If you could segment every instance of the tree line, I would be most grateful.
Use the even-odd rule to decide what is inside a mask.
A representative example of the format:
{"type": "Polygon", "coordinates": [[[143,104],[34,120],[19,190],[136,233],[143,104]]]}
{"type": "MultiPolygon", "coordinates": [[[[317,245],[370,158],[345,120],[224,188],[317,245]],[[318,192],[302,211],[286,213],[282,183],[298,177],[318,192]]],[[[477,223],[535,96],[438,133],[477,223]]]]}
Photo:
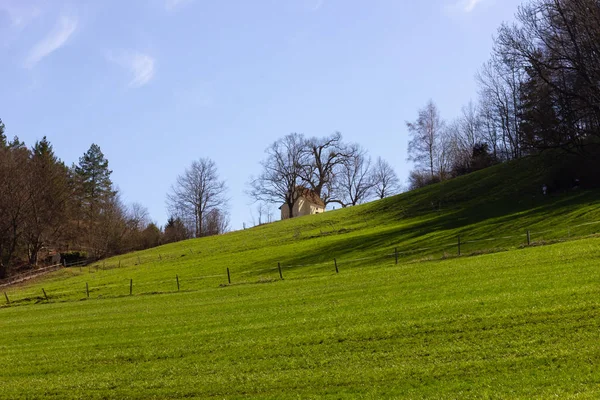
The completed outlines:
{"type": "MultiPolygon", "coordinates": [[[[11,142],[7,139],[5,125],[0,121],[0,227],[0,278],[6,277],[9,273],[45,262],[68,259],[87,258],[97,259],[129,251],[143,249],[191,238],[221,234],[229,229],[227,185],[219,176],[215,162],[207,157],[193,162],[175,181],[166,197],[169,218],[164,228],[151,221],[148,210],[139,203],[125,205],[113,183],[108,161],[97,144],[92,144],[74,165],[68,166],[56,156],[52,145],[45,137],[29,148],[16,136],[11,142]]],[[[291,210],[303,189],[310,189],[328,205],[335,203],[345,207],[398,193],[401,187],[398,177],[390,165],[379,157],[374,163],[367,151],[358,144],[344,142],[340,133],[318,138],[292,133],[274,142],[267,150],[267,157],[262,163],[262,173],[250,182],[250,196],[260,201],[259,212],[271,215],[267,204],[288,204],[291,210]]]]}
{"type": "Polygon", "coordinates": [[[175,220],[170,220],[163,230],[150,220],[148,210],[138,202],[125,206],[113,184],[108,161],[97,144],[93,144],[79,159],[78,163],[68,166],[56,156],[52,145],[45,137],[28,148],[17,136],[8,141],[5,124],[0,119],[0,279],[23,268],[35,266],[42,262],[54,262],[84,258],[96,259],[129,251],[153,247],[163,243],[182,239],[181,228],[175,220]]]}
{"type": "MultiPolygon", "coordinates": [[[[443,120],[434,102],[430,101],[419,111],[417,119],[406,123],[410,136],[408,159],[416,164],[410,175],[410,187],[415,188],[474,171],[497,163],[537,154],[545,150],[560,149],[565,154],[574,154],[581,160],[591,162],[598,153],[600,134],[600,3],[596,0],[533,0],[519,6],[514,22],[502,24],[495,38],[491,57],[481,68],[476,77],[479,100],[463,107],[461,115],[453,121],[447,122],[443,120]]],[[[583,173],[586,169],[584,165],[576,172],[583,173]]]]}

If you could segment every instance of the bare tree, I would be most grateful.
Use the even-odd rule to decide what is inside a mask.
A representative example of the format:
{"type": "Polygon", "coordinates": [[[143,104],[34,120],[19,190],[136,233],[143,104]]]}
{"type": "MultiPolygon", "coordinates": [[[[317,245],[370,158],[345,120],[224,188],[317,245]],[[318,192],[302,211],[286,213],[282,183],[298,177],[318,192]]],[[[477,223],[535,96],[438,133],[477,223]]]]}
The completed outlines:
{"type": "Polygon", "coordinates": [[[334,192],[335,196],[332,202],[336,202],[342,205],[342,207],[352,206],[363,203],[371,196],[374,185],[371,172],[371,160],[366,151],[357,145],[354,144],[353,155],[347,159],[343,164],[339,166],[335,181],[334,192]]]}
{"type": "Polygon", "coordinates": [[[290,218],[294,217],[293,212],[294,205],[302,193],[298,189],[304,182],[302,178],[303,172],[303,166],[302,159],[305,154],[305,140],[302,134],[292,133],[278,140],[266,149],[267,157],[261,163],[263,169],[259,176],[255,178],[251,178],[249,194],[255,201],[262,201],[270,203],[283,203],[289,207],[290,213],[290,218]]]}
{"type": "Polygon", "coordinates": [[[451,156],[451,167],[454,175],[461,175],[472,171],[473,149],[482,143],[485,143],[484,136],[482,132],[482,126],[481,113],[471,100],[466,107],[463,105],[461,115],[447,126],[447,139],[450,146],[451,156]]]}
{"type": "Polygon", "coordinates": [[[213,210],[218,209],[222,211],[227,204],[228,200],[226,197],[227,188],[224,181],[220,180],[217,171],[216,164],[210,159],[206,158],[202,158],[193,162],[190,168],[186,169],[183,175],[178,176],[176,182],[171,188],[171,192],[167,194],[167,206],[171,215],[180,216],[193,223],[193,230],[195,237],[200,237],[208,233],[204,225],[206,215],[213,210]]]}
{"type": "Polygon", "coordinates": [[[139,203],[135,202],[126,207],[124,215],[126,221],[127,232],[124,240],[127,244],[127,249],[143,249],[148,248],[149,241],[146,239],[144,233],[146,229],[151,223],[148,209],[139,203]]]}
{"type": "Polygon", "coordinates": [[[517,61],[509,57],[501,57],[496,53],[491,58],[482,68],[476,77],[479,85],[480,96],[487,109],[492,122],[500,133],[500,152],[503,159],[515,159],[521,157],[522,153],[521,129],[519,116],[521,95],[521,88],[524,81],[523,72],[519,67],[517,61]]]}
{"type": "Polygon", "coordinates": [[[124,246],[124,238],[127,232],[127,220],[126,215],[127,211],[121,199],[120,194],[117,192],[104,202],[97,218],[97,223],[94,230],[93,239],[91,243],[94,258],[102,258],[114,254],[118,254],[130,250],[124,246]]]}
{"type": "Polygon", "coordinates": [[[375,195],[380,199],[399,193],[401,191],[400,182],[394,170],[388,162],[379,157],[373,167],[371,179],[375,195]]]}
{"type": "Polygon", "coordinates": [[[204,217],[205,221],[204,220],[205,231],[207,236],[218,235],[225,233],[229,230],[229,215],[224,211],[218,208],[214,208],[207,212],[204,217]]]}
{"type": "MultiPolygon", "coordinates": [[[[505,24],[500,28],[496,43],[496,52],[498,56],[511,61],[519,70],[522,76],[526,74],[530,90],[536,87],[529,102],[534,113],[545,102],[549,103],[546,108],[551,121],[550,125],[558,125],[556,129],[547,129],[543,121],[534,145],[540,149],[558,147],[580,151],[591,142],[597,142],[600,133],[600,6],[597,0],[533,0],[520,7],[516,16],[517,22],[511,25],[505,24]]],[[[533,124],[540,121],[529,119],[528,123],[533,124]]]]}
{"type": "Polygon", "coordinates": [[[435,104],[430,100],[425,107],[419,110],[417,120],[413,122],[406,122],[407,127],[411,136],[408,149],[409,157],[409,161],[415,162],[418,168],[423,169],[428,171],[432,180],[437,175],[440,179],[444,179],[445,169],[447,162],[446,158],[447,156],[443,134],[444,132],[444,123],[435,104]]]}
{"type": "Polygon", "coordinates": [[[482,142],[487,144],[493,158],[498,160],[500,155],[499,144],[500,137],[497,122],[496,124],[495,117],[494,106],[492,101],[484,95],[485,96],[480,96],[479,107],[479,117],[482,140],[482,142]]]}
{"type": "MultiPolygon", "coordinates": [[[[256,206],[256,211],[258,215],[258,226],[263,224],[272,222],[273,211],[269,203],[263,202],[265,201],[260,201],[256,206]]],[[[257,225],[256,224],[252,215],[253,225],[257,225]]]]}
{"type": "Polygon", "coordinates": [[[481,126],[480,114],[476,105],[471,101],[469,101],[468,105],[462,107],[461,114],[458,120],[459,134],[457,137],[458,144],[461,149],[465,149],[471,152],[474,146],[482,141],[481,126]]]}
{"type": "Polygon", "coordinates": [[[341,165],[353,154],[354,148],[343,143],[341,133],[337,132],[329,136],[321,138],[314,137],[305,141],[303,150],[301,177],[314,192],[323,200],[326,205],[330,202],[331,196],[330,187],[335,176],[334,172],[337,166],[341,165]]]}
{"type": "Polygon", "coordinates": [[[19,244],[22,237],[24,224],[30,210],[30,193],[26,190],[27,182],[28,149],[19,146],[16,148],[10,147],[0,148],[0,189],[0,278],[4,278],[8,273],[8,269],[18,249],[19,244]]]}
{"type": "Polygon", "coordinates": [[[151,223],[148,209],[140,203],[134,202],[128,207],[127,214],[127,219],[130,229],[140,232],[144,230],[151,223]]]}

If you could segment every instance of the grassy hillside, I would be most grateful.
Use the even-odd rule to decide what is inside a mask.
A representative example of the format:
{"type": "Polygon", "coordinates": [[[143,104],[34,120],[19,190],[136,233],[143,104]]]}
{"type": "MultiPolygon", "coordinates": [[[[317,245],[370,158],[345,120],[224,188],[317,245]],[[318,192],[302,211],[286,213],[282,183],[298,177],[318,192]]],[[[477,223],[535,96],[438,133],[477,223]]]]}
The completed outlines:
{"type": "Polygon", "coordinates": [[[85,286],[87,281],[91,298],[129,294],[130,279],[133,279],[134,294],[176,290],[176,274],[183,290],[199,290],[228,282],[226,269],[230,268],[232,283],[251,282],[279,277],[276,264],[281,263],[285,278],[302,278],[334,271],[334,257],[340,269],[393,264],[395,250],[399,252],[399,262],[456,256],[458,252],[458,236],[461,236],[461,254],[466,255],[523,247],[527,242],[527,230],[533,244],[584,236],[598,232],[600,219],[600,190],[569,190],[542,195],[541,187],[546,178],[539,159],[526,159],[518,162],[501,165],[447,182],[361,206],[279,222],[221,236],[186,241],[110,259],[89,268],[64,270],[40,282],[32,283],[23,288],[12,288],[6,291],[14,305],[44,300],[42,286],[53,301],[76,300],[86,297],[85,286]]]}
{"type": "Polygon", "coordinates": [[[347,398],[433,397],[438,398],[539,398],[560,397],[597,398],[600,394],[600,377],[597,372],[600,361],[600,300],[599,239],[590,239],[511,252],[398,266],[363,268],[344,273],[252,285],[242,285],[152,296],[133,296],[92,301],[43,304],[2,309],[0,321],[1,398],[241,398],[347,398]]]}
{"type": "Polygon", "coordinates": [[[599,239],[593,236],[600,226],[600,191],[568,190],[541,196],[541,186],[547,179],[539,160],[531,159],[496,167],[438,185],[357,207],[275,223],[226,235],[182,242],[110,259],[89,268],[71,268],[6,291],[13,304],[0,308],[0,364],[1,398],[69,397],[104,398],[189,398],[433,397],[440,398],[499,397],[546,398],[551,396],[597,398],[600,392],[598,339],[600,335],[599,239]],[[533,245],[592,235],[587,238],[538,247],[524,247],[529,229],[533,245]],[[461,235],[463,257],[457,257],[457,235],[461,235]],[[280,280],[276,263],[281,263],[285,280],[280,280]],[[232,285],[227,284],[226,268],[230,268],[232,285]],[[133,279],[133,296],[129,296],[129,280],[133,279]],[[395,264],[394,249],[399,251],[399,264],[395,264]],[[86,282],[90,291],[90,300],[86,300],[86,282]]]}

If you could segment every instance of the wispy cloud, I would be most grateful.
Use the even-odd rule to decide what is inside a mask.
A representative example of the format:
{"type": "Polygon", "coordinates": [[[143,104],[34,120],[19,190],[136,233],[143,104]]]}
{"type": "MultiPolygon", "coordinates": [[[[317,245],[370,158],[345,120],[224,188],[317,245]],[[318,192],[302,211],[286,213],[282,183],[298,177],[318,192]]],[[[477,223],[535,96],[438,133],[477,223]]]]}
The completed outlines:
{"type": "Polygon", "coordinates": [[[165,0],[165,9],[168,11],[172,11],[177,8],[191,2],[193,0],[165,0]]]}
{"type": "Polygon", "coordinates": [[[482,2],[482,0],[465,0],[461,2],[462,4],[463,11],[469,13],[473,11],[478,4],[482,2]]]}
{"type": "Polygon", "coordinates": [[[26,59],[24,64],[26,68],[32,68],[41,60],[55,51],[64,46],[73,33],[77,30],[78,19],[66,16],[61,16],[56,25],[51,32],[31,49],[27,58],[26,59]]]}
{"type": "Polygon", "coordinates": [[[110,53],[106,56],[110,61],[130,71],[132,75],[132,78],[128,85],[133,88],[139,88],[149,83],[153,78],[155,74],[155,59],[147,54],[135,51],[121,51],[116,53],[110,53]]]}

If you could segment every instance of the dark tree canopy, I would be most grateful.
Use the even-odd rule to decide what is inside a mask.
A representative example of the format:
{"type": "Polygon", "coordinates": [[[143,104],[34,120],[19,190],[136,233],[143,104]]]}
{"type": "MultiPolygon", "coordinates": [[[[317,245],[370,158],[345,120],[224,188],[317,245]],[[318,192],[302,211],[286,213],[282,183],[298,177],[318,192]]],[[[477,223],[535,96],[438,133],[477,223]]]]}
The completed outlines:
{"type": "Polygon", "coordinates": [[[97,144],[92,144],[88,150],[79,160],[79,164],[75,167],[75,171],[80,187],[83,199],[89,206],[93,207],[96,202],[110,199],[115,194],[110,177],[113,171],[108,168],[109,162],[105,157],[100,148],[97,144]]]}

